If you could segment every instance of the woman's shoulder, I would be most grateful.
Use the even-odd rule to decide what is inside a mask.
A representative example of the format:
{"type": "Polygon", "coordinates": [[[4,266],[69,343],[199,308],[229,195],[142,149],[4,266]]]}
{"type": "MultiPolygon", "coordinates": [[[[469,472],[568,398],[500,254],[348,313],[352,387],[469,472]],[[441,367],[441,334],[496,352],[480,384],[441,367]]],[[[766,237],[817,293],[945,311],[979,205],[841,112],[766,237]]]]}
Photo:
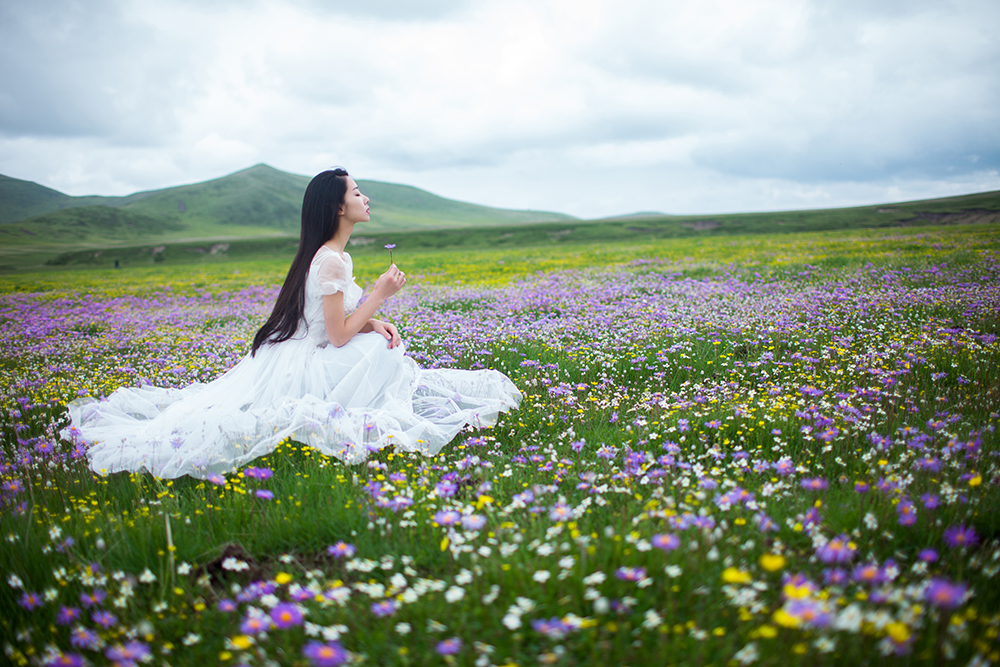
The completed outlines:
{"type": "Polygon", "coordinates": [[[333,264],[343,264],[348,266],[352,266],[352,260],[350,256],[347,252],[339,252],[332,249],[327,246],[323,245],[316,251],[311,264],[315,266],[319,264],[329,262],[333,264]]]}

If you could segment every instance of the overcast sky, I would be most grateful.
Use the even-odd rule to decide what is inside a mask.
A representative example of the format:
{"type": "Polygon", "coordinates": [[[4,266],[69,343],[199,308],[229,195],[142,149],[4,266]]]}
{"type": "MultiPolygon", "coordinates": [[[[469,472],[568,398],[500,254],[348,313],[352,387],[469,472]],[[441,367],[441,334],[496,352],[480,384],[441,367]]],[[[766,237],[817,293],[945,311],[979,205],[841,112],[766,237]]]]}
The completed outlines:
{"type": "Polygon", "coordinates": [[[588,218],[641,211],[696,213],[795,209],[887,202],[1000,189],[1000,1],[991,0],[357,0],[0,1],[0,172],[75,194],[118,194],[207,180],[262,162],[307,176],[333,165],[345,165],[356,177],[416,185],[443,196],[496,206],[553,210],[588,218]]]}

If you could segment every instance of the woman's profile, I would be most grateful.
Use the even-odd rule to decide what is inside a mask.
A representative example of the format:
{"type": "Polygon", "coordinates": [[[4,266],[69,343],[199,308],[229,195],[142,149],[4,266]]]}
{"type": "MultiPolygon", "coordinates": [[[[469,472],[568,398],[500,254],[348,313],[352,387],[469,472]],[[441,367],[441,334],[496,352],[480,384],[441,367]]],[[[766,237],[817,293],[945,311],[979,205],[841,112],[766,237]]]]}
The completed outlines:
{"type": "Polygon", "coordinates": [[[309,182],[303,201],[299,247],[269,318],[256,334],[251,352],[230,370],[209,384],[196,383],[180,389],[149,387],[120,388],[102,402],[87,397],[69,405],[71,424],[61,435],[86,443],[90,467],[97,473],[146,470],[161,479],[228,472],[271,451],[288,437],[352,464],[364,460],[370,452],[386,446],[409,452],[436,454],[466,425],[487,426],[520,403],[521,393],[505,375],[493,370],[420,369],[405,353],[395,326],[372,317],[382,304],[406,284],[405,275],[393,264],[377,281],[367,299],[359,305],[362,289],[354,282],[352,259],[345,249],[355,225],[369,220],[368,200],[343,168],[322,172],[309,182]]]}

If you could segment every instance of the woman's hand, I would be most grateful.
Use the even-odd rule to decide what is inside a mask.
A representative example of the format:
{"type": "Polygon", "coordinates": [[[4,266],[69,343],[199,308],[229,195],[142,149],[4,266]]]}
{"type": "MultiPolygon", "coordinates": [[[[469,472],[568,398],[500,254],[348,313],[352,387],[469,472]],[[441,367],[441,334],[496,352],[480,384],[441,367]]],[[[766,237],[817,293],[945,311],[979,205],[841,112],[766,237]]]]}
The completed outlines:
{"type": "Polygon", "coordinates": [[[393,263],[388,270],[379,277],[372,292],[378,293],[381,298],[385,299],[395,294],[405,285],[406,281],[405,274],[393,263]]]}
{"type": "Polygon", "coordinates": [[[389,349],[395,348],[402,342],[397,329],[393,324],[374,319],[369,320],[371,326],[371,330],[382,335],[389,341],[388,346],[389,349]]]}

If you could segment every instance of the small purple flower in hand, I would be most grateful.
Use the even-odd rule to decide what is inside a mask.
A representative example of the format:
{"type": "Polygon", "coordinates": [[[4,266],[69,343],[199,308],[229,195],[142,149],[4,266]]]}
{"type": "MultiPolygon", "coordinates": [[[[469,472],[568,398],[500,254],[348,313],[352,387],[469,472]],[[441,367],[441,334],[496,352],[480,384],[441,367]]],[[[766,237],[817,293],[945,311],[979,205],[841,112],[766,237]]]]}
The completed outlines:
{"type": "Polygon", "coordinates": [[[391,244],[386,244],[384,247],[390,251],[390,266],[393,262],[392,257],[392,251],[396,246],[395,244],[389,243],[391,244]]]}

